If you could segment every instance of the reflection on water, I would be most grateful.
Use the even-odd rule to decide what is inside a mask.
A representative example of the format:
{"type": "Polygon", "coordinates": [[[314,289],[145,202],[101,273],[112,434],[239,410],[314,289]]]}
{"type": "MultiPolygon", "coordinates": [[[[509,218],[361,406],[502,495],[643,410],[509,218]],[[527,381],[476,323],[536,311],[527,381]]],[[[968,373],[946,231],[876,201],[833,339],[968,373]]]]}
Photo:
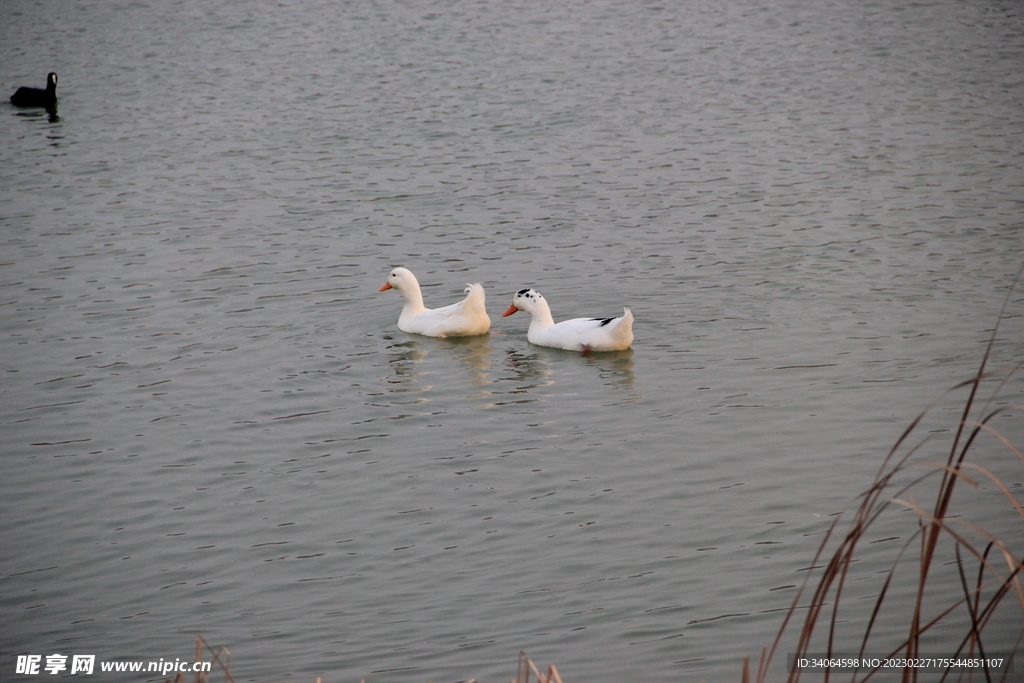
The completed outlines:
{"type": "MultiPolygon", "coordinates": [[[[472,337],[435,339],[425,338],[411,338],[389,344],[388,348],[392,355],[387,362],[393,373],[388,383],[394,385],[388,391],[392,393],[427,392],[434,390],[438,373],[447,374],[448,367],[425,368],[423,364],[431,355],[443,354],[444,360],[459,364],[469,384],[478,388],[465,397],[485,400],[480,408],[490,408],[500,403],[494,401],[494,395],[526,393],[540,387],[554,387],[559,383],[556,369],[564,371],[571,367],[584,368],[595,377],[605,381],[594,387],[627,392],[625,397],[616,397],[614,404],[634,403],[643,397],[635,388],[633,349],[595,354],[584,354],[529,345],[525,349],[518,346],[505,349],[500,365],[501,373],[497,376],[494,371],[499,353],[492,344],[496,337],[489,334],[472,337]],[[421,384],[427,377],[430,384],[421,384]]],[[[426,396],[417,400],[429,400],[426,396]]]]}
{"type": "Polygon", "coordinates": [[[640,400],[642,396],[635,388],[634,365],[634,350],[630,348],[622,351],[597,354],[587,360],[587,364],[600,370],[600,377],[611,380],[606,385],[616,390],[623,390],[627,392],[627,397],[616,401],[616,403],[632,403],[640,400]]]}
{"type": "Polygon", "coordinates": [[[443,348],[451,352],[451,357],[464,365],[469,379],[473,385],[479,386],[486,385],[491,383],[489,370],[492,364],[490,357],[494,352],[490,344],[490,334],[471,337],[457,338],[448,338],[443,341],[443,348]]]}
{"type": "Polygon", "coordinates": [[[422,340],[414,339],[393,344],[388,347],[394,354],[396,349],[401,349],[387,361],[392,371],[392,378],[387,380],[389,384],[398,385],[387,390],[394,393],[414,391],[418,392],[431,390],[431,386],[420,387],[406,386],[418,383],[418,378],[428,374],[416,368],[416,364],[424,359],[430,351],[422,340]]]}
{"type": "Polygon", "coordinates": [[[61,121],[60,117],[58,114],[58,107],[55,105],[50,107],[41,107],[29,109],[19,109],[16,115],[23,118],[30,119],[40,119],[45,115],[49,123],[56,123],[61,121]]]}
{"type": "MultiPolygon", "coordinates": [[[[401,384],[417,383],[420,378],[428,374],[424,369],[418,368],[418,364],[427,359],[432,352],[444,353],[445,357],[461,364],[471,384],[479,386],[492,383],[488,370],[493,362],[489,358],[494,352],[489,343],[489,334],[472,337],[435,339],[429,338],[412,338],[389,345],[389,349],[402,349],[389,360],[394,376],[391,382],[401,384]]],[[[404,387],[393,391],[429,391],[432,386],[424,387],[404,387]]]]}

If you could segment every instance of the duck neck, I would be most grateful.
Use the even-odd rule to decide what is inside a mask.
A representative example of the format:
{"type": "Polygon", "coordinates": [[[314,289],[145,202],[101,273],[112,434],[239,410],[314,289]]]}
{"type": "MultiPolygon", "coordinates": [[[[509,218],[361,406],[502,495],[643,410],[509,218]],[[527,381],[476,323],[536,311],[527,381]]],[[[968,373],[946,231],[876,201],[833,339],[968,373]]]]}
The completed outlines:
{"type": "Polygon", "coordinates": [[[406,319],[414,317],[426,311],[418,282],[414,280],[402,282],[400,290],[405,302],[400,319],[406,319]]]}
{"type": "Polygon", "coordinates": [[[555,324],[549,307],[546,300],[542,299],[538,299],[534,303],[532,308],[529,312],[532,318],[530,328],[539,330],[553,326],[555,324]]]}

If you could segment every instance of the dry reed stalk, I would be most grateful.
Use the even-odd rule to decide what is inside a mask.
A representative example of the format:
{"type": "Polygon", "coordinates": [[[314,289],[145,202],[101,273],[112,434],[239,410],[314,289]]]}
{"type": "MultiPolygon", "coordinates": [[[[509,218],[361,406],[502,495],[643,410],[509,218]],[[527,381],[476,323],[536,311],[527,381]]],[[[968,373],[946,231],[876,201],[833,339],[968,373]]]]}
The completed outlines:
{"type": "Polygon", "coordinates": [[[541,673],[532,661],[526,656],[525,652],[520,650],[517,668],[517,679],[511,683],[529,683],[530,670],[534,673],[537,683],[563,683],[554,664],[549,667],[546,675],[541,673]]]}
{"type": "MultiPolygon", "coordinates": [[[[977,374],[949,390],[947,394],[967,388],[967,395],[946,456],[942,462],[911,460],[934,441],[932,433],[911,444],[926,415],[935,407],[937,399],[913,420],[888,452],[871,486],[865,491],[845,534],[840,536],[838,515],[828,528],[808,571],[770,649],[762,653],[757,680],[766,682],[770,663],[798,609],[807,609],[796,644],[795,657],[809,654],[813,637],[825,637],[827,658],[837,652],[842,598],[857,548],[873,524],[895,503],[917,513],[917,529],[898,552],[877,595],[859,643],[859,656],[864,656],[898,568],[915,543],[918,547],[913,602],[906,639],[886,649],[892,654],[912,658],[921,653],[922,639],[938,624],[958,614],[968,623],[955,655],[985,656],[984,631],[1007,595],[1014,594],[1024,615],[1024,591],[1020,579],[1024,564],[1008,544],[982,527],[949,512],[958,482],[978,489],[978,481],[967,472],[979,473],[993,483],[1017,513],[1024,529],[1024,507],[1007,485],[987,468],[966,460],[980,435],[992,435],[1023,463],[1024,453],[990,425],[993,419],[1007,410],[992,405],[1008,382],[1017,375],[1024,363],[999,373],[987,370],[999,328],[1014,290],[1024,271],[1022,266],[1010,288],[987,345],[977,374]],[[940,544],[951,541],[962,595],[928,616],[925,597],[935,599],[926,589],[936,569],[940,544]],[[910,491],[939,474],[940,478],[934,504],[929,510],[915,501],[910,491]],[[893,491],[898,477],[913,465],[924,465],[930,470],[893,491]],[[998,381],[995,390],[980,408],[978,393],[983,382],[998,381]],[[971,582],[964,566],[964,551],[977,562],[977,577],[971,582]],[[813,584],[809,604],[801,606],[800,601],[813,584]],[[823,569],[815,584],[810,583],[813,569],[823,569]],[[839,543],[830,555],[826,554],[834,538],[839,543]],[[827,634],[819,633],[827,614],[827,634]],[[989,559],[994,549],[1001,563],[989,559]]],[[[918,679],[918,668],[902,669],[902,682],[915,683],[918,679]]],[[[851,681],[871,679],[879,670],[852,673],[851,681]]],[[[798,668],[788,674],[790,683],[797,683],[802,672],[798,668]]],[[[1022,628],[1012,651],[1019,649],[1024,637],[1022,628]]],[[[993,681],[995,672],[983,669],[985,681],[993,681]]],[[[829,682],[832,672],[826,669],[823,680],[829,682]]],[[[744,682],[748,678],[744,663],[744,682]]]]}
{"type": "MultiPolygon", "coordinates": [[[[211,653],[211,674],[213,664],[219,666],[224,676],[223,680],[228,683],[237,683],[230,672],[230,651],[224,646],[215,649],[207,643],[201,635],[196,635],[196,644],[195,663],[204,662],[204,647],[211,653]]],[[[179,671],[174,679],[166,678],[164,683],[187,683],[187,677],[179,671]]],[[[211,683],[206,673],[196,671],[194,681],[196,683],[211,683]]]]}

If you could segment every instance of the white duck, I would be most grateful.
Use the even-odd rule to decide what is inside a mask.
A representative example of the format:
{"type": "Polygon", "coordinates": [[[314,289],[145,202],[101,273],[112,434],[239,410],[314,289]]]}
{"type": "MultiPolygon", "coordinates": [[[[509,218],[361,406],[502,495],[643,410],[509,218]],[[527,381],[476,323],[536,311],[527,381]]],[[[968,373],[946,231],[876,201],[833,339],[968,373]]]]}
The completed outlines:
{"type": "Polygon", "coordinates": [[[424,306],[419,284],[412,272],[405,268],[399,267],[391,271],[386,282],[379,290],[397,289],[403,296],[405,303],[398,321],[398,327],[402,331],[436,337],[452,337],[481,335],[489,332],[490,320],[485,309],[485,295],[483,287],[478,283],[468,285],[465,291],[469,294],[463,301],[442,308],[428,309],[424,306]]]}
{"type": "Polygon", "coordinates": [[[503,318],[521,310],[530,314],[532,318],[527,334],[528,341],[537,345],[579,351],[617,351],[626,349],[631,345],[633,338],[632,328],[633,316],[629,309],[625,307],[623,316],[612,318],[580,318],[554,323],[548,304],[540,293],[532,289],[522,289],[516,293],[511,306],[503,313],[503,318]]]}

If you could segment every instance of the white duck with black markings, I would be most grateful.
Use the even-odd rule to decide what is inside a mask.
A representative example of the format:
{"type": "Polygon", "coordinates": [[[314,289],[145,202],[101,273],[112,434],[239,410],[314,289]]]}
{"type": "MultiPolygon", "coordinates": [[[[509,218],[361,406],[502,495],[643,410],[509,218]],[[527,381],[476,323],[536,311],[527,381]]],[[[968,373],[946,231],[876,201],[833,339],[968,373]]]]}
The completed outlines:
{"type": "Polygon", "coordinates": [[[619,351],[629,348],[633,340],[632,324],[634,315],[625,307],[623,316],[607,318],[575,318],[555,324],[548,303],[537,290],[527,288],[519,291],[514,296],[512,304],[503,314],[503,318],[521,310],[530,314],[532,319],[527,334],[527,340],[536,345],[585,352],[619,351]]]}

